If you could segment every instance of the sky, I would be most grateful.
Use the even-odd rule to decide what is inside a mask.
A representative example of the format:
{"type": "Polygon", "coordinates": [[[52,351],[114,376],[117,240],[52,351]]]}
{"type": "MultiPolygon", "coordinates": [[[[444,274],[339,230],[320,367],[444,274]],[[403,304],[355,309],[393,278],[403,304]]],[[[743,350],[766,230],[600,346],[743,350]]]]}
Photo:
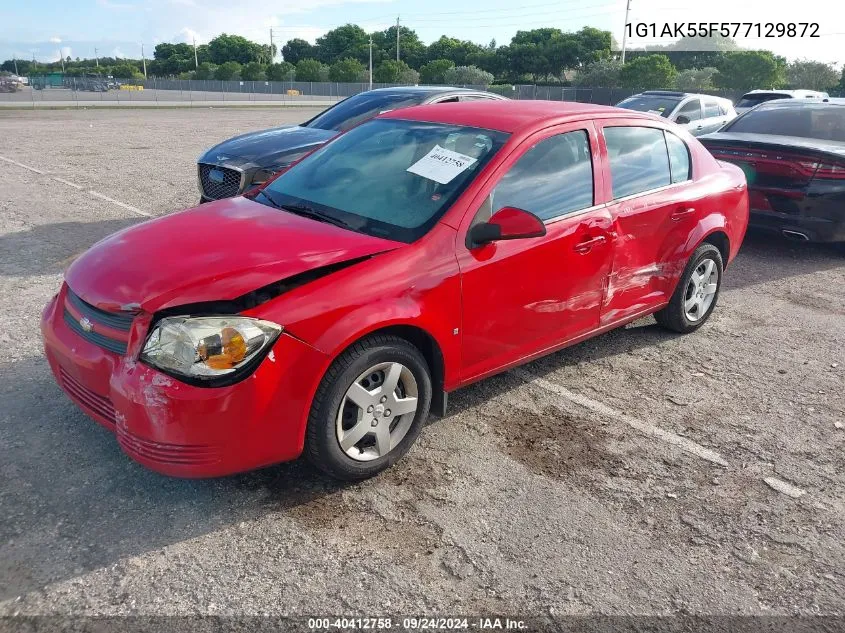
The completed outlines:
{"type": "MultiPolygon", "coordinates": [[[[498,44],[508,43],[516,31],[550,26],[571,32],[587,25],[611,31],[618,42],[622,40],[626,0],[527,0],[522,3],[505,0],[287,0],[275,3],[261,0],[40,0],[26,3],[0,0],[0,60],[14,57],[53,62],[61,56],[81,57],[108,56],[140,58],[142,45],[148,59],[159,42],[206,42],[223,31],[269,44],[271,28],[275,42],[280,45],[296,36],[312,42],[331,28],[350,22],[369,30],[385,29],[399,17],[402,25],[414,29],[426,44],[444,34],[485,44],[494,38],[498,44]]],[[[840,0],[744,0],[709,0],[700,3],[687,0],[632,0],[629,21],[650,23],[707,22],[817,22],[820,38],[769,38],[737,40],[745,48],[766,48],[790,59],[807,58],[841,65],[845,60],[845,3],[840,0]]],[[[669,43],[672,39],[628,38],[629,47],[669,43]]]]}

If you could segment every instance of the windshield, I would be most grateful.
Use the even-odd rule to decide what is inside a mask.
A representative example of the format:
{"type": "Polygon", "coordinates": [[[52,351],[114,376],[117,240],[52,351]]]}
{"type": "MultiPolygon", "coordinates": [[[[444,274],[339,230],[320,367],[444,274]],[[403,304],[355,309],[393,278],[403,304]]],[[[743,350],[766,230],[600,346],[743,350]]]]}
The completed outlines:
{"type": "Polygon", "coordinates": [[[424,235],[436,222],[507,139],[508,135],[501,132],[455,125],[388,119],[378,119],[363,124],[321,148],[270,183],[266,189],[269,199],[258,195],[256,201],[296,211],[311,210],[351,229],[380,237],[409,243],[424,235]]]}
{"type": "Polygon", "coordinates": [[[683,98],[679,97],[656,95],[635,95],[618,103],[616,107],[646,112],[650,112],[664,117],[668,117],[681,100],[683,98]]]}
{"type": "Polygon", "coordinates": [[[782,136],[787,136],[837,141],[841,142],[845,141],[845,106],[825,104],[811,105],[804,105],[800,102],[794,106],[784,107],[764,106],[764,109],[751,110],[724,128],[722,132],[761,134],[776,134],[782,136]]]}
{"type": "Polygon", "coordinates": [[[783,93],[755,93],[753,94],[746,94],[737,102],[736,107],[741,108],[751,108],[761,103],[773,100],[791,98],[791,95],[783,93]]]}
{"type": "Polygon", "coordinates": [[[308,122],[305,126],[337,131],[346,131],[361,122],[374,117],[384,111],[402,108],[420,104],[424,101],[427,95],[423,93],[400,93],[390,92],[380,93],[366,92],[347,98],[308,122]]]}

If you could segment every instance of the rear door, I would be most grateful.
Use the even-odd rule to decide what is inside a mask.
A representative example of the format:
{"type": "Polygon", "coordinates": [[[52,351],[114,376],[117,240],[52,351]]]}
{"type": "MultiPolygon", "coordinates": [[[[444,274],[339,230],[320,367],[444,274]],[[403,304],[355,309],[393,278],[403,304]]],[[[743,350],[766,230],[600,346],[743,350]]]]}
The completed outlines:
{"type": "Polygon", "coordinates": [[[683,244],[703,211],[696,203],[692,186],[689,149],[677,135],[657,127],[650,127],[645,120],[614,120],[604,122],[600,139],[604,144],[603,154],[610,177],[607,187],[616,238],[613,264],[601,318],[603,326],[649,313],[669,300],[677,278],[684,266],[679,245],[683,244]]]}
{"type": "Polygon", "coordinates": [[[718,101],[705,99],[703,102],[704,111],[700,129],[698,129],[695,135],[697,136],[717,131],[727,122],[728,118],[726,112],[718,101]]]}

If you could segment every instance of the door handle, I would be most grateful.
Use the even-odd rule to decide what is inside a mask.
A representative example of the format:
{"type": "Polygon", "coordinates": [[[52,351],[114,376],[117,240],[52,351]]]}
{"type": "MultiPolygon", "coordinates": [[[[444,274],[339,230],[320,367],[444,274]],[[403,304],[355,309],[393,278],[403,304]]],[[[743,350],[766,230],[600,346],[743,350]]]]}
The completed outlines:
{"type": "Polygon", "coordinates": [[[596,236],[596,237],[587,239],[583,241],[578,243],[574,246],[574,250],[579,253],[584,254],[589,252],[594,247],[604,243],[608,239],[604,236],[596,236]]]}
{"type": "Polygon", "coordinates": [[[680,207],[673,212],[672,212],[670,216],[672,220],[677,221],[690,216],[695,213],[695,208],[691,207],[680,207]]]}

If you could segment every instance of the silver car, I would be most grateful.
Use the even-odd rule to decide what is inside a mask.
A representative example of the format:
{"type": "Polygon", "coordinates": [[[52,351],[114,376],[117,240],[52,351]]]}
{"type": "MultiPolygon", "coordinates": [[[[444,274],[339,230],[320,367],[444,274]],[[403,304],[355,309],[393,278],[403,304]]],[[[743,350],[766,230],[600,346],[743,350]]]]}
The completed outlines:
{"type": "Polygon", "coordinates": [[[671,91],[647,91],[630,97],[618,103],[615,107],[647,112],[666,118],[684,127],[693,135],[699,136],[717,131],[728,122],[738,115],[729,99],[708,95],[671,91]]]}

